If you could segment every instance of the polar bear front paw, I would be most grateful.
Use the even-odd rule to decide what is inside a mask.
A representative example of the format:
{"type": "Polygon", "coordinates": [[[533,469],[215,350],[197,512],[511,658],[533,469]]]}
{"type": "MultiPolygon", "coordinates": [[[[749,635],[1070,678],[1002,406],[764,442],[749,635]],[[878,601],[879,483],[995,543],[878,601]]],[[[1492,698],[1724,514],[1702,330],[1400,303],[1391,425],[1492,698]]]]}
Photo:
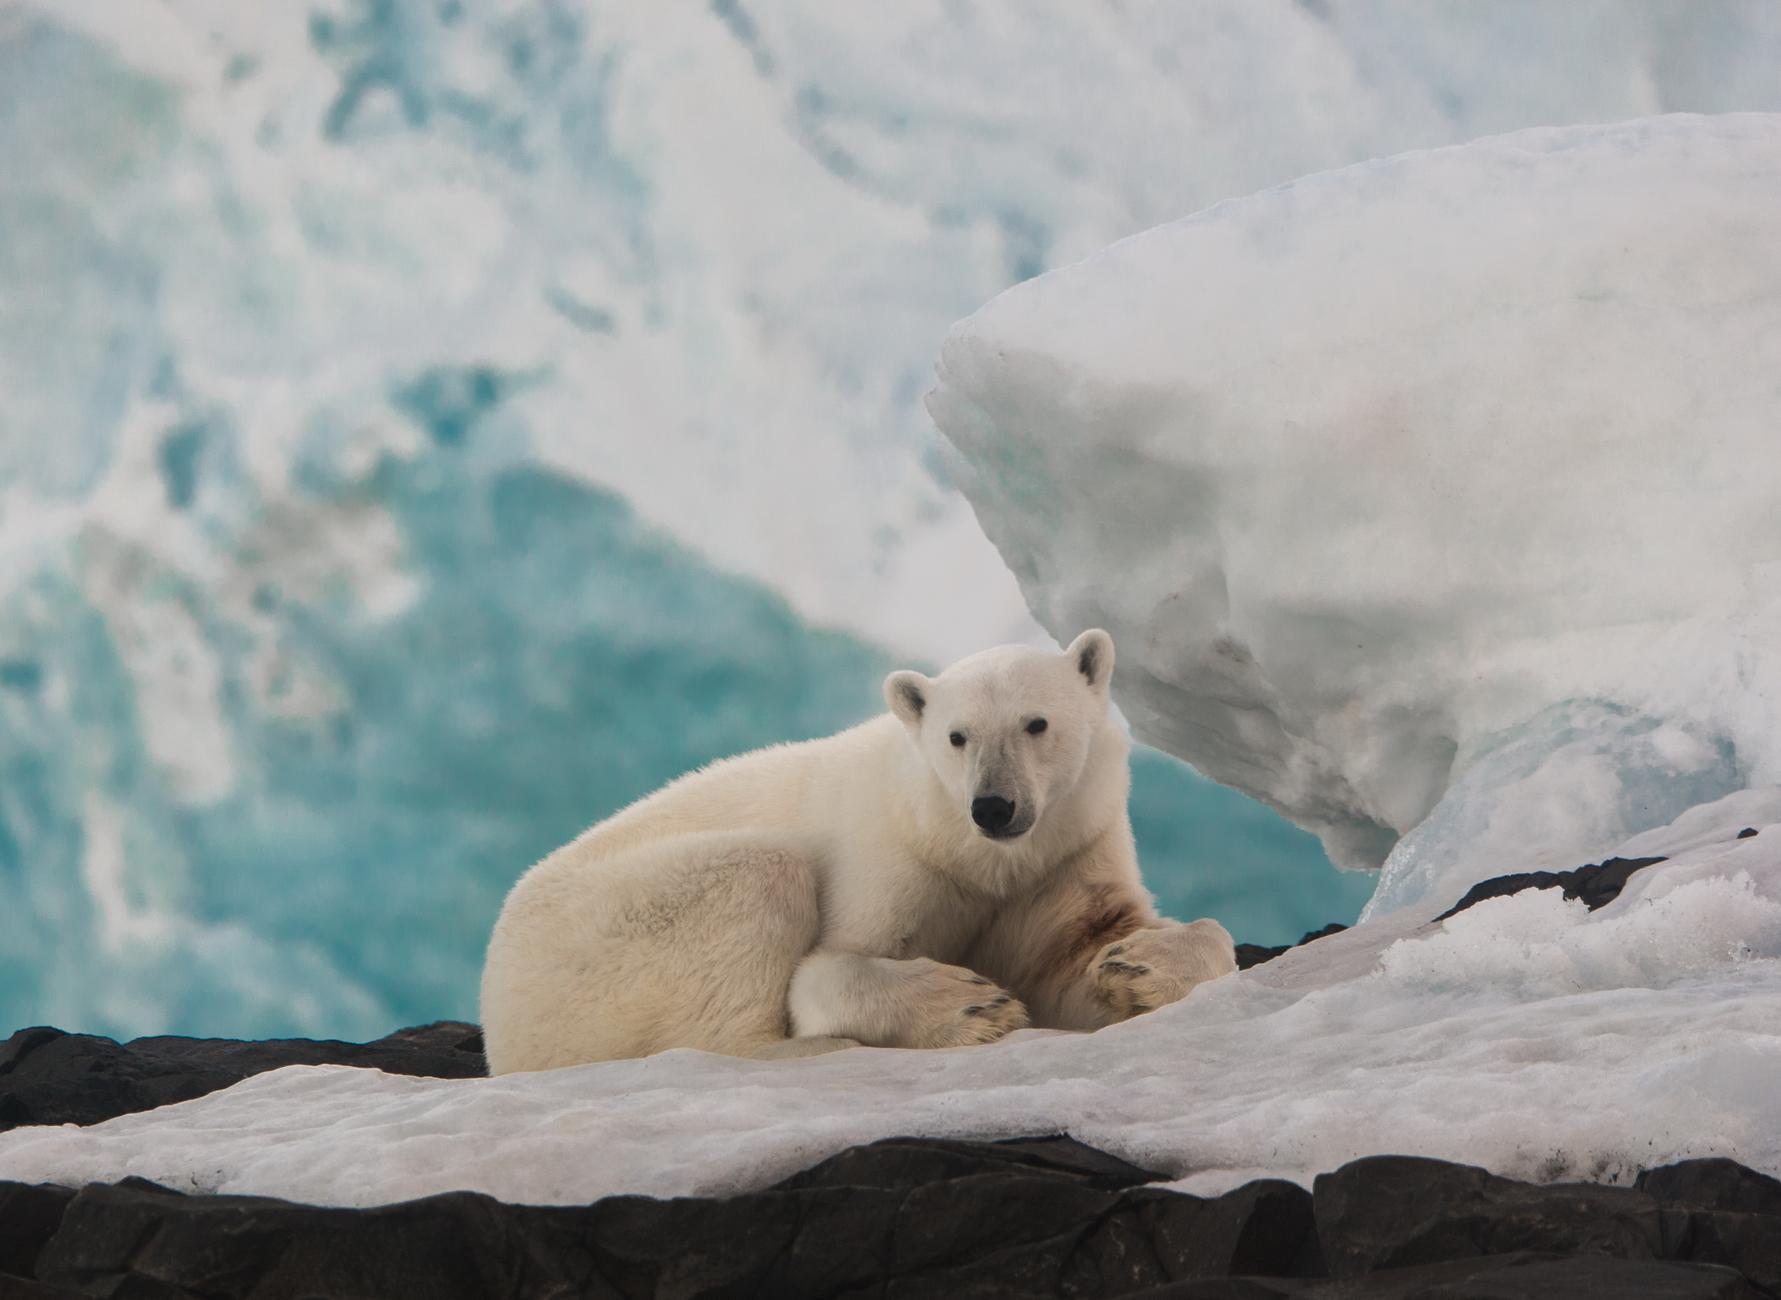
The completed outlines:
{"type": "Polygon", "coordinates": [[[1088,972],[1098,999],[1121,1020],[1181,999],[1196,985],[1236,970],[1234,944],[1228,932],[1218,922],[1204,919],[1189,923],[1169,923],[1160,927],[1140,930],[1102,948],[1089,963],[1088,972]]]}
{"type": "Polygon", "coordinates": [[[939,1048],[987,1044],[1029,1024],[1026,1007],[1009,993],[969,969],[921,959],[911,977],[912,1011],[906,1045],[921,1048],[939,1048]]]}

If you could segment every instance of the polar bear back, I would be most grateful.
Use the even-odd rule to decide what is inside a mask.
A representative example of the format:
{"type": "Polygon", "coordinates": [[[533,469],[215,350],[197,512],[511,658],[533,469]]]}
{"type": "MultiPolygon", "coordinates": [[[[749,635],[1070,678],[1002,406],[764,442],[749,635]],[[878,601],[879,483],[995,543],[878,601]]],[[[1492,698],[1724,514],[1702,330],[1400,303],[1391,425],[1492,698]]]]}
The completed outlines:
{"type": "Polygon", "coordinates": [[[899,724],[886,714],[829,737],[768,747],[712,763],[682,777],[592,827],[556,853],[584,863],[611,857],[669,837],[708,832],[780,832],[818,848],[835,835],[870,835],[887,817],[897,790],[890,768],[906,746],[899,724]]]}

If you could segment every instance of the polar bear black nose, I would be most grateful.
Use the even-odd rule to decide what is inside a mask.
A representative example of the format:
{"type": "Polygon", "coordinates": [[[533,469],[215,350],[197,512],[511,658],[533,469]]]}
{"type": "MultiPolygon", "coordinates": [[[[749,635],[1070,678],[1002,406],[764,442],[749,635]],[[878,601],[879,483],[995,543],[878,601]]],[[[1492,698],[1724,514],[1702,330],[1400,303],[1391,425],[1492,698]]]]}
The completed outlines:
{"type": "Polygon", "coordinates": [[[992,834],[1005,830],[1014,818],[1015,805],[1012,801],[996,796],[982,796],[973,800],[971,811],[973,820],[978,827],[992,834]]]}

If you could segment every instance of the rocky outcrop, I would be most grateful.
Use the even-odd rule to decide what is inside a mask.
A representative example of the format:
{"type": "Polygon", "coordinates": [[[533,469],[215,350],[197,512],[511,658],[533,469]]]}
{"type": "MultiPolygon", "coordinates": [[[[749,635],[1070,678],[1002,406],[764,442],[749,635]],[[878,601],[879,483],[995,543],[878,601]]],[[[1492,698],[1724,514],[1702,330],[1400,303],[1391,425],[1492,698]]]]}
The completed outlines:
{"type": "MultiPolygon", "coordinates": [[[[1533,889],[1560,888],[1565,899],[1581,899],[1591,911],[1616,899],[1634,872],[1665,861],[1663,857],[1615,858],[1565,871],[1541,871],[1514,873],[1488,879],[1473,886],[1458,903],[1435,919],[1438,924],[1484,901],[1533,889]]],[[[1240,970],[1265,963],[1291,950],[1347,929],[1337,922],[1316,930],[1307,933],[1295,944],[1273,946],[1242,943],[1236,945],[1236,960],[1240,970]]],[[[1754,837],[1756,830],[1747,828],[1738,838],[1754,837]]]]}
{"type": "Polygon", "coordinates": [[[1456,905],[1435,919],[1444,920],[1487,899],[1506,896],[1529,889],[1560,888],[1565,899],[1581,899],[1592,912],[1617,898],[1633,872],[1666,861],[1663,857],[1639,858],[1615,858],[1565,871],[1539,871],[1511,874],[1483,881],[1473,886],[1456,905]]]}
{"type": "Polygon", "coordinates": [[[1248,969],[1265,963],[1295,948],[1344,931],[1347,927],[1339,923],[1332,923],[1320,929],[1305,933],[1297,943],[1273,946],[1242,943],[1235,945],[1238,969],[1248,969]]]}
{"type": "Polygon", "coordinates": [[[229,1297],[751,1297],[1157,1297],[1322,1297],[1379,1300],[1594,1296],[1742,1300],[1781,1294],[1781,1184],[1726,1160],[1696,1161],[1647,1173],[1641,1188],[1524,1185],[1471,1167],[1409,1157],[1370,1157],[1319,1178],[1311,1193],[1291,1183],[1261,1180],[1215,1198],[1194,1197],[1147,1186],[1157,1175],[1060,1136],[995,1143],[895,1139],[842,1152],[768,1190],[723,1199],[615,1197],[584,1207],[518,1207],[466,1192],[365,1210],[306,1206],[264,1197],[185,1195],[138,1180],[70,1190],[0,1183],[0,1294],[222,1300],[229,1297]]]}
{"type": "Polygon", "coordinates": [[[336,1064],[380,1069],[388,1073],[449,1078],[473,1077],[486,1073],[480,1031],[476,1025],[446,1021],[402,1030],[367,1044],[301,1039],[245,1041],[164,1036],[141,1038],[121,1044],[111,1039],[41,1027],[20,1030],[0,1046],[0,1132],[26,1124],[86,1124],[194,1098],[225,1088],[257,1073],[290,1065],[336,1064]]]}

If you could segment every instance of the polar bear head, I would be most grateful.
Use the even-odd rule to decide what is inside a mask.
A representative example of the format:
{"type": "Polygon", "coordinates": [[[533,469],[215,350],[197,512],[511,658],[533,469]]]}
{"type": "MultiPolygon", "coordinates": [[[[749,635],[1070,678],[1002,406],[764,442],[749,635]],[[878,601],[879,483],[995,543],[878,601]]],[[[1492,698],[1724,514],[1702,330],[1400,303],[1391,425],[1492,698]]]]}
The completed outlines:
{"type": "Polygon", "coordinates": [[[884,683],[885,698],[947,793],[984,838],[1005,843],[1017,842],[1041,820],[1047,807],[1071,791],[1083,775],[1096,734],[1108,723],[1110,682],[1114,661],[1114,643],[1107,632],[1096,628],[1080,634],[1061,655],[1029,647],[1003,646],[962,659],[934,678],[912,671],[893,672],[884,683]]]}

